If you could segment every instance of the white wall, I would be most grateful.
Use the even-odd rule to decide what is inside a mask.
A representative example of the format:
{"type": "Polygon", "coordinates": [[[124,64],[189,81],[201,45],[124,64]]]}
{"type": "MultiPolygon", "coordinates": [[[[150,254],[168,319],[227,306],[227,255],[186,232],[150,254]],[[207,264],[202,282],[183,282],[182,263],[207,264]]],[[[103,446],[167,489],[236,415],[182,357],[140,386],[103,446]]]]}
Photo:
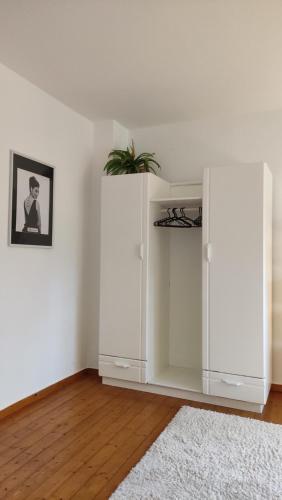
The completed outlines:
{"type": "Polygon", "coordinates": [[[172,181],[199,180],[202,176],[203,166],[224,165],[264,160],[268,163],[273,173],[274,189],[273,250],[273,358],[274,366],[273,379],[274,383],[282,384],[282,111],[261,113],[188,122],[131,130],[131,134],[135,141],[136,147],[139,152],[155,152],[158,160],[162,166],[161,176],[167,180],[172,181]]]}
{"type": "Polygon", "coordinates": [[[93,148],[93,124],[69,109],[5,67],[0,64],[0,256],[0,409],[86,367],[86,337],[88,326],[87,297],[92,293],[86,278],[90,264],[87,260],[87,241],[91,223],[90,203],[91,187],[88,183],[92,168],[93,148]],[[54,225],[54,249],[13,247],[8,247],[9,152],[10,148],[55,166],[54,225]]]}

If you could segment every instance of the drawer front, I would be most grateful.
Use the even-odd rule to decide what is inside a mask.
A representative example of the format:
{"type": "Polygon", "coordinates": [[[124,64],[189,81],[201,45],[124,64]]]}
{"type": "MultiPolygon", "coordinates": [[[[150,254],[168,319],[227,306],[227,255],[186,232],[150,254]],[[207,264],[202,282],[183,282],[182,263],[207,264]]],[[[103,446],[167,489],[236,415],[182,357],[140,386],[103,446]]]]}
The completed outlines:
{"type": "Polygon", "coordinates": [[[265,379],[260,379],[249,377],[225,374],[225,373],[207,371],[203,370],[203,392],[208,395],[216,396],[238,400],[262,404],[265,404],[267,399],[268,394],[267,385],[265,379]]]}
{"type": "Polygon", "coordinates": [[[99,374],[103,377],[107,377],[125,380],[137,382],[141,383],[145,383],[145,374],[146,362],[142,361],[116,357],[101,355],[99,357],[99,374]]]}

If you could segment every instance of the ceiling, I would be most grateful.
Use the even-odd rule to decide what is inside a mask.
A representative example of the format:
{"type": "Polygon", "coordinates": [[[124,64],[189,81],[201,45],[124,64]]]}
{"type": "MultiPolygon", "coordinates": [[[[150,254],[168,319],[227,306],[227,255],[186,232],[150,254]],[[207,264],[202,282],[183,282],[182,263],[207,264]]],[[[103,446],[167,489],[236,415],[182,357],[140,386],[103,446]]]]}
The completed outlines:
{"type": "Polygon", "coordinates": [[[0,61],[69,106],[92,120],[101,119],[115,119],[126,126],[135,127],[194,119],[215,114],[278,109],[282,108],[282,0],[0,0],[0,61]]]}

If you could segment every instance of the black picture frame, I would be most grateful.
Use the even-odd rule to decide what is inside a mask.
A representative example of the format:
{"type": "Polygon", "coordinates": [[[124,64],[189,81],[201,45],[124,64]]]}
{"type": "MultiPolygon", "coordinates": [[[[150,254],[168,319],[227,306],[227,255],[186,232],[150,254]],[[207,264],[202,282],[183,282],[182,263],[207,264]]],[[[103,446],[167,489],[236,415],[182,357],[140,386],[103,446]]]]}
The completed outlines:
{"type": "MultiPolygon", "coordinates": [[[[9,245],[36,246],[50,248],[53,246],[53,204],[54,182],[54,167],[43,163],[13,151],[11,151],[11,177],[9,225],[9,245]],[[26,197],[31,197],[31,178],[35,179],[38,184],[44,185],[44,210],[43,215],[44,231],[41,231],[42,226],[41,209],[40,212],[40,225],[37,227],[29,227],[26,211],[23,200],[23,189],[26,190],[26,197]],[[21,196],[18,194],[21,190],[21,196]]],[[[40,187],[38,187],[39,192],[38,201],[36,198],[35,209],[39,206],[40,210],[40,187]]]]}

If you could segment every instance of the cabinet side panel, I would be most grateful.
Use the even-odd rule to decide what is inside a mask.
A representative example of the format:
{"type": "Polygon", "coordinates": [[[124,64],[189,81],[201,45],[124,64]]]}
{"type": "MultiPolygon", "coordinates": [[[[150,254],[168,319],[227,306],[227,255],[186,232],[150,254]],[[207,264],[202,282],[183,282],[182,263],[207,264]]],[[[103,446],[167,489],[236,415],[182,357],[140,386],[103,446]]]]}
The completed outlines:
{"type": "Polygon", "coordinates": [[[168,231],[153,226],[153,221],[159,217],[159,211],[154,205],[151,207],[150,216],[151,223],[150,232],[149,270],[148,305],[148,380],[150,381],[161,371],[167,366],[168,362],[169,336],[169,239],[168,231]]]}
{"type": "Polygon", "coordinates": [[[209,265],[207,259],[207,246],[210,240],[209,229],[209,218],[210,212],[209,201],[210,179],[210,169],[205,167],[203,179],[203,193],[202,216],[202,288],[202,366],[204,370],[210,370],[209,359],[210,328],[209,315],[209,265]]]}
{"type": "Polygon", "coordinates": [[[210,370],[233,374],[264,378],[263,361],[263,308],[262,300],[263,278],[263,165],[255,166],[217,168],[210,169],[210,176],[209,225],[211,248],[211,261],[209,265],[209,360],[210,370]]]}
{"type": "Polygon", "coordinates": [[[161,300],[162,289],[158,289],[158,279],[156,283],[156,276],[160,274],[159,265],[163,270],[163,259],[165,250],[160,252],[161,248],[166,248],[166,243],[163,247],[155,233],[156,233],[153,223],[159,216],[158,206],[151,206],[150,200],[157,197],[165,197],[169,195],[169,183],[154,174],[149,173],[145,175],[144,190],[144,214],[143,218],[144,250],[143,275],[143,299],[142,316],[143,320],[142,327],[142,353],[144,353],[144,359],[149,360],[147,372],[149,378],[153,368],[153,347],[154,342],[153,338],[155,330],[153,326],[158,309],[156,303],[159,295],[161,300]]]}
{"type": "Polygon", "coordinates": [[[263,238],[264,242],[263,251],[263,293],[264,337],[264,371],[269,390],[272,380],[272,175],[268,167],[265,164],[264,171],[264,229],[264,234],[263,238]]]}
{"type": "Polygon", "coordinates": [[[148,175],[148,200],[147,205],[148,209],[147,248],[147,269],[146,292],[146,349],[148,362],[147,375],[148,382],[152,380],[158,372],[162,370],[168,363],[168,351],[169,305],[169,247],[168,232],[154,226],[153,222],[159,218],[161,214],[159,205],[149,202],[152,198],[169,196],[169,192],[170,188],[169,183],[153,175],[148,175]]]}
{"type": "Polygon", "coordinates": [[[100,341],[99,350],[100,354],[124,357],[134,359],[141,359],[141,325],[142,263],[140,249],[142,238],[143,194],[143,179],[142,174],[103,177],[102,184],[102,208],[101,231],[101,283],[100,287],[101,295],[100,318],[100,341]]]}

